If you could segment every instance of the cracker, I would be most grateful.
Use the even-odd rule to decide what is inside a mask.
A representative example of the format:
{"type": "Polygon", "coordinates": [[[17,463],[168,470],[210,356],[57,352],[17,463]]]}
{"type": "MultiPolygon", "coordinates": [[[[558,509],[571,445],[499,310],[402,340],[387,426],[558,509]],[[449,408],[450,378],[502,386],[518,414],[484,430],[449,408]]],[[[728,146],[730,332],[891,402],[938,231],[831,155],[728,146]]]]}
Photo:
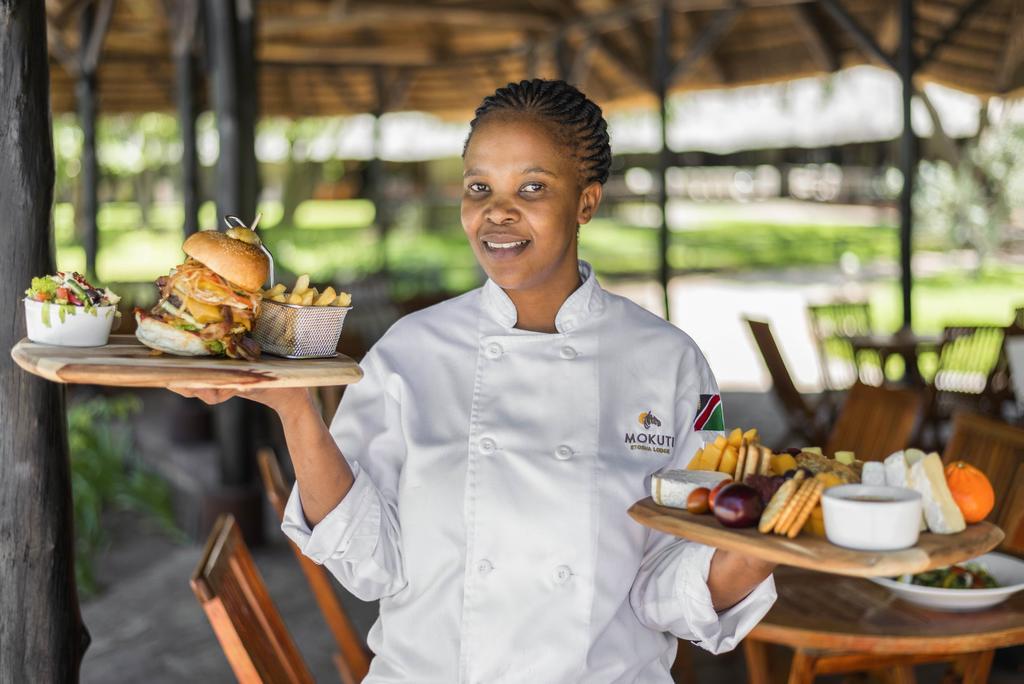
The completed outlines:
{"type": "Polygon", "coordinates": [[[771,476],[771,471],[770,464],[773,453],[770,448],[763,445],[759,447],[761,453],[758,474],[766,476],[771,476]]]}
{"type": "Polygon", "coordinates": [[[738,457],[735,471],[732,478],[737,482],[742,483],[745,465],[749,448],[747,443],[744,440],[738,450],[738,457]]]}
{"type": "Polygon", "coordinates": [[[748,445],[746,459],[743,474],[744,481],[747,476],[757,474],[759,469],[759,464],[761,453],[757,445],[748,445]]]}
{"type": "Polygon", "coordinates": [[[786,534],[790,526],[808,498],[813,487],[813,479],[807,479],[801,483],[795,495],[791,497],[774,529],[775,533],[781,535],[786,534]]]}
{"type": "Polygon", "coordinates": [[[779,519],[789,500],[795,493],[799,485],[799,481],[795,479],[789,479],[781,485],[770,500],[761,516],[758,527],[759,532],[765,534],[770,533],[779,519]]]}
{"type": "Polygon", "coordinates": [[[813,485],[808,499],[801,510],[796,517],[786,533],[789,538],[795,538],[800,532],[806,523],[814,508],[818,503],[824,490],[824,483],[818,480],[812,480],[813,485]]]}

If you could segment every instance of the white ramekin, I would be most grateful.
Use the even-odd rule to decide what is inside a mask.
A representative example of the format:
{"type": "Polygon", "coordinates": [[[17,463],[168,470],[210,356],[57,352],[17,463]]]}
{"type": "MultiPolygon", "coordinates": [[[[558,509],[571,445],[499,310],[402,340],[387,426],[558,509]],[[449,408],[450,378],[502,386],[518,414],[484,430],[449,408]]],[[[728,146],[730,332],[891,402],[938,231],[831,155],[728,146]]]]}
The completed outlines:
{"type": "Polygon", "coordinates": [[[826,537],[831,543],[851,549],[876,551],[904,549],[913,546],[918,541],[922,507],[921,493],[907,488],[853,484],[833,487],[825,491],[822,497],[822,504],[826,537]],[[880,498],[886,501],[870,501],[856,500],[863,497],[880,498]]]}
{"type": "Polygon", "coordinates": [[[60,317],[60,306],[24,298],[27,333],[29,339],[35,342],[60,346],[87,347],[103,346],[107,343],[115,318],[116,306],[105,306],[95,307],[92,313],[86,311],[84,307],[77,306],[66,312],[63,322],[60,317]],[[43,308],[49,306],[48,327],[44,322],[43,308]]]}

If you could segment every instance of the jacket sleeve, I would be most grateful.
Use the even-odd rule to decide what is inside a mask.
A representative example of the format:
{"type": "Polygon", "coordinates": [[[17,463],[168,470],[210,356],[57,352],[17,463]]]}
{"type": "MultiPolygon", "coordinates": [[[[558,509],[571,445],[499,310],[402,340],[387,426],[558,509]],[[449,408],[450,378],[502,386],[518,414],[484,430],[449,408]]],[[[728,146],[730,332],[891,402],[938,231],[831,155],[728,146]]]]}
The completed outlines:
{"type": "Polygon", "coordinates": [[[401,406],[397,387],[391,387],[378,354],[372,349],[362,361],[364,376],[361,381],[348,387],[331,426],[331,433],[355,475],[354,484],[342,501],[322,520],[310,530],[302,509],[298,482],[294,487],[286,507],[282,529],[304,554],[318,564],[324,565],[351,594],[368,601],[394,595],[406,585],[401,549],[401,534],[397,509],[397,488],[407,449],[401,426],[401,406]]]}
{"type": "MultiPolygon", "coordinates": [[[[721,613],[715,611],[707,584],[714,548],[681,539],[649,529],[643,557],[630,594],[631,605],[640,622],[650,629],[671,633],[716,654],[733,649],[770,609],[776,598],[773,577],[768,577],[740,602],[721,613]]],[[[716,397],[720,403],[719,389],[706,361],[694,344],[684,355],[678,384],[679,392],[676,401],[676,443],[674,468],[684,468],[697,449],[722,434],[721,414],[713,420],[700,420],[716,397]]]]}

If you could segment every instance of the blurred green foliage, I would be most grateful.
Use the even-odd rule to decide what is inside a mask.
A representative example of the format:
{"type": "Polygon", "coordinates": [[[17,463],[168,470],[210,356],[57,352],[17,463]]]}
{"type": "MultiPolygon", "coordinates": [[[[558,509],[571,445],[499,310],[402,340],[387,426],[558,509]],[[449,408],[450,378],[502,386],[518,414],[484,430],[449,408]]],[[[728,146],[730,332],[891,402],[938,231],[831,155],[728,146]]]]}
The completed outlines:
{"type": "Polygon", "coordinates": [[[108,538],[103,526],[104,511],[117,510],[143,514],[174,539],[184,539],[174,523],[169,490],[166,484],[156,476],[141,469],[131,459],[134,446],[128,420],[141,409],[141,402],[135,396],[121,396],[114,398],[95,397],[74,404],[68,408],[68,433],[75,528],[75,572],[79,590],[86,597],[95,594],[99,589],[94,572],[95,558],[105,547],[108,538]]]}

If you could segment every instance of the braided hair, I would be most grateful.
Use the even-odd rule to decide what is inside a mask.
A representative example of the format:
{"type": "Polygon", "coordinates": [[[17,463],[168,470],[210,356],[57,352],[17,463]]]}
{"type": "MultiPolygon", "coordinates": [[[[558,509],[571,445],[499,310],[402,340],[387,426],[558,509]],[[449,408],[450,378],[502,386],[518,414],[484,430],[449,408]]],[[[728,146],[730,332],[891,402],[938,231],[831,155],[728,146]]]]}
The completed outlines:
{"type": "Polygon", "coordinates": [[[580,164],[582,186],[595,182],[604,184],[608,178],[611,161],[611,152],[606,122],[599,107],[576,88],[563,80],[535,79],[506,84],[485,98],[475,112],[463,151],[463,157],[471,137],[484,118],[495,113],[522,113],[549,127],[559,141],[566,145],[580,164]]]}

